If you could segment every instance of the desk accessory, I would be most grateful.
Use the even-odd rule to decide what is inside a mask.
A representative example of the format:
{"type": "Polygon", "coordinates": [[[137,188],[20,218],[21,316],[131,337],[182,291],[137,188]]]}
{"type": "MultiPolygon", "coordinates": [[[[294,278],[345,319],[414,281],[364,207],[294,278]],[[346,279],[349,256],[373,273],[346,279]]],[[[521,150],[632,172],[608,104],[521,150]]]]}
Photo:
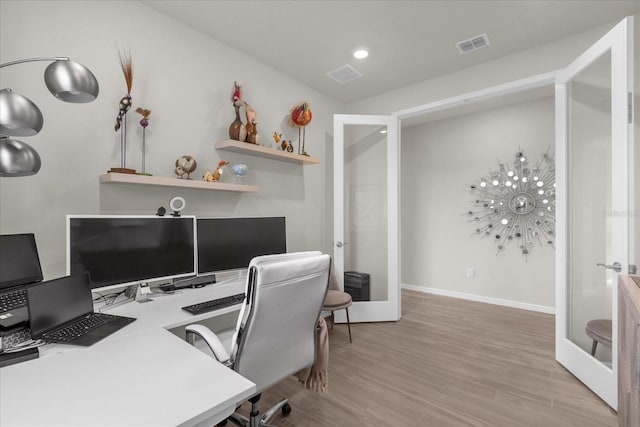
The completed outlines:
{"type": "Polygon", "coordinates": [[[186,203],[184,198],[177,196],[176,196],[171,199],[169,204],[171,209],[173,210],[172,216],[176,217],[180,217],[180,212],[186,207],[186,203]]]}

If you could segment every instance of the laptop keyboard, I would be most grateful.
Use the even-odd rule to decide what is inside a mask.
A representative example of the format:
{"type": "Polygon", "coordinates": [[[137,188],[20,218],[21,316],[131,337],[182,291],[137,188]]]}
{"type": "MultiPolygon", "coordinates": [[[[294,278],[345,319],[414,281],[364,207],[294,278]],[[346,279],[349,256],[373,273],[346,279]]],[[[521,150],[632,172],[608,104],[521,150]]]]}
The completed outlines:
{"type": "Polygon", "coordinates": [[[27,304],[26,289],[20,289],[18,290],[12,291],[0,294],[0,313],[6,312],[19,307],[26,306],[27,304]]]}
{"type": "Polygon", "coordinates": [[[43,334],[43,340],[54,340],[58,342],[69,342],[98,328],[101,326],[110,322],[116,317],[114,316],[102,313],[94,313],[86,316],[86,317],[79,319],[64,327],[43,334]]]}

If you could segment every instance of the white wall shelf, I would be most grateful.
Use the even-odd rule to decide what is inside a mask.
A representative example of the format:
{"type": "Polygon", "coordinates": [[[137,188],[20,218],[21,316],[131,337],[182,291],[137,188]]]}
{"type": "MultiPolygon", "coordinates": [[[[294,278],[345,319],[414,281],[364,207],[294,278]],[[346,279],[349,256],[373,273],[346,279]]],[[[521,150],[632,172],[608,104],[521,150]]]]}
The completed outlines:
{"type": "Polygon", "coordinates": [[[215,143],[215,148],[217,149],[240,153],[287,162],[301,164],[319,164],[320,160],[314,157],[297,154],[253,144],[234,140],[227,140],[215,143]]]}
{"type": "Polygon", "coordinates": [[[180,179],[169,177],[148,176],[144,175],[117,173],[112,172],[100,175],[100,183],[105,184],[130,184],[187,188],[223,191],[248,192],[257,192],[259,188],[255,186],[218,182],[208,182],[201,180],[196,180],[180,179]]]}

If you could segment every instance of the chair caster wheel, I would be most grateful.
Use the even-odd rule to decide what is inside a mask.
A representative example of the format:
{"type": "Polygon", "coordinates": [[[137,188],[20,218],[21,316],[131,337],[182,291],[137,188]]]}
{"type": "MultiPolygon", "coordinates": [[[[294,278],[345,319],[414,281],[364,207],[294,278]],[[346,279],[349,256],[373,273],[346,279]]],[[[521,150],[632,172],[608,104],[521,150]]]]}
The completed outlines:
{"type": "Polygon", "coordinates": [[[282,410],[282,414],[283,416],[287,416],[291,413],[292,409],[290,405],[288,403],[284,405],[283,406],[281,410],[282,410]]]}

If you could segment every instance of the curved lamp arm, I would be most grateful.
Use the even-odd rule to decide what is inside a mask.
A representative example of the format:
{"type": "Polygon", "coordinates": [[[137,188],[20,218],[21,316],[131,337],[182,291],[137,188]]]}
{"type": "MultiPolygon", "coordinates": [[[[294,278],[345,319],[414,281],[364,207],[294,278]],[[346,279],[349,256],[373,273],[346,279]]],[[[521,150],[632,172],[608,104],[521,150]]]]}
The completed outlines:
{"type": "Polygon", "coordinates": [[[91,71],[82,65],[71,60],[67,57],[41,57],[39,58],[28,58],[0,64],[0,68],[27,62],[46,61],[52,63],[47,66],[44,75],[45,83],[51,93],[57,98],[65,102],[80,103],[91,102],[97,98],[99,91],[99,86],[97,80],[91,71]]]}
{"type": "Polygon", "coordinates": [[[63,60],[68,61],[71,59],[68,57],[43,57],[39,58],[31,58],[18,60],[0,64],[0,68],[1,68],[22,63],[30,62],[43,61],[51,62],[54,61],[61,61],[63,60]]]}

